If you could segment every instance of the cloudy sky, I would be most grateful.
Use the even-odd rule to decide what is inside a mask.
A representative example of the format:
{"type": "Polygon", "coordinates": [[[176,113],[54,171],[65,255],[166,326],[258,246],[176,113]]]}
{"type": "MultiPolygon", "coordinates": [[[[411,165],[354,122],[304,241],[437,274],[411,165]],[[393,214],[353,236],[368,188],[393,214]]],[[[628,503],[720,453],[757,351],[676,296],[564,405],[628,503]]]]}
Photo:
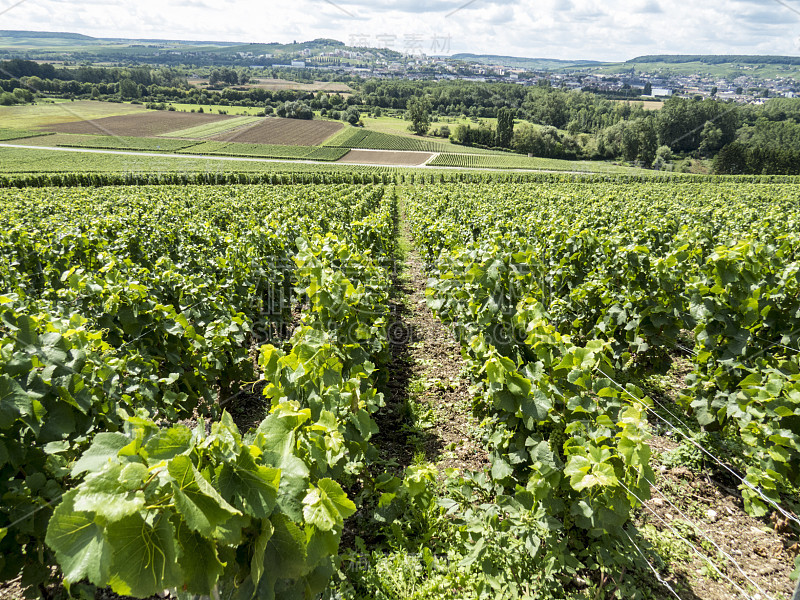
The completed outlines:
{"type": "Polygon", "coordinates": [[[674,0],[439,0],[298,0],[283,2],[243,0],[0,0],[0,28],[76,32],[101,37],[125,37],[260,42],[291,42],[326,37],[360,45],[387,47],[402,51],[444,54],[464,52],[572,59],[623,60],[644,54],[664,53],[765,54],[800,55],[800,0],[711,0],[707,2],[682,2],[674,0]]]}

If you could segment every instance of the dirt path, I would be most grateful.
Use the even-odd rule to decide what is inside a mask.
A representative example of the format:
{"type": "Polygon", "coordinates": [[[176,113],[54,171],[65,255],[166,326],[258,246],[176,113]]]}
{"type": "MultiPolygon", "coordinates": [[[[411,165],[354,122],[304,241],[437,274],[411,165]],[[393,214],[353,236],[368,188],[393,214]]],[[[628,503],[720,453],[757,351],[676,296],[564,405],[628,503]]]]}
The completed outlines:
{"type": "Polygon", "coordinates": [[[336,161],[337,163],[346,164],[372,164],[380,166],[385,165],[402,165],[411,167],[425,165],[435,156],[431,153],[411,151],[380,151],[355,149],[351,149],[346,155],[336,161]]]}
{"type": "Polygon", "coordinates": [[[471,412],[471,397],[468,380],[462,376],[463,361],[460,354],[460,345],[452,333],[433,314],[425,302],[426,275],[423,262],[413,245],[405,219],[401,215],[398,230],[403,256],[395,270],[394,296],[391,300],[393,319],[390,329],[393,357],[389,370],[390,376],[387,406],[378,416],[381,433],[380,449],[383,456],[394,460],[402,466],[410,464],[416,454],[423,453],[426,460],[435,464],[442,474],[446,468],[481,470],[489,464],[484,444],[480,441],[480,432],[471,412]]]}

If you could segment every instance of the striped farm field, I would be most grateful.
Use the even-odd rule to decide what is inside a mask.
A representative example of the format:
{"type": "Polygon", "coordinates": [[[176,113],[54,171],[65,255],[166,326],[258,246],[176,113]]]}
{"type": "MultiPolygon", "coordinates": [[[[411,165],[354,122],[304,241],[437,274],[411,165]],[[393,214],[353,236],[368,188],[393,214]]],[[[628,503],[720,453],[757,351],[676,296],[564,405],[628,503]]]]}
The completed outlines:
{"type": "Polygon", "coordinates": [[[349,151],[346,155],[338,160],[339,163],[346,164],[369,164],[380,165],[407,166],[411,167],[424,165],[433,155],[431,153],[402,151],[378,151],[353,149],[349,151]]]}
{"type": "Polygon", "coordinates": [[[357,128],[351,128],[326,144],[330,146],[349,148],[382,150],[417,151],[424,152],[447,152],[446,144],[439,141],[423,140],[405,136],[388,134],[357,128]]]}
{"type": "Polygon", "coordinates": [[[68,147],[117,150],[148,151],[174,152],[197,144],[197,140],[171,139],[125,136],[75,135],[54,136],[54,143],[48,144],[48,139],[44,138],[39,145],[53,145],[61,147],[68,147]]]}
{"type": "Polygon", "coordinates": [[[225,133],[249,125],[251,125],[263,119],[251,116],[242,116],[221,121],[204,124],[174,131],[163,135],[163,137],[184,138],[199,139],[208,138],[225,133]]]}
{"type": "Polygon", "coordinates": [[[277,158],[334,161],[340,159],[350,151],[344,148],[323,148],[312,146],[297,145],[293,146],[288,145],[251,144],[217,141],[208,141],[190,146],[180,153],[225,156],[263,158],[277,158]]]}
{"type": "Polygon", "coordinates": [[[344,147],[358,149],[454,153],[465,153],[487,155],[503,156],[508,153],[502,151],[480,148],[467,147],[451,143],[448,139],[424,138],[408,135],[394,134],[354,127],[349,127],[336,136],[327,141],[324,145],[334,147],[344,147]]]}
{"type": "Polygon", "coordinates": [[[116,116],[50,125],[44,126],[43,130],[60,133],[120,136],[131,136],[144,137],[161,135],[187,128],[210,124],[235,118],[225,115],[202,113],[186,113],[174,111],[150,111],[121,116],[116,116]]]}
{"type": "Polygon", "coordinates": [[[315,146],[320,145],[343,128],[343,124],[335,122],[316,120],[306,120],[279,118],[260,119],[259,123],[250,127],[213,136],[213,139],[218,141],[258,144],[301,146],[315,146]]]}

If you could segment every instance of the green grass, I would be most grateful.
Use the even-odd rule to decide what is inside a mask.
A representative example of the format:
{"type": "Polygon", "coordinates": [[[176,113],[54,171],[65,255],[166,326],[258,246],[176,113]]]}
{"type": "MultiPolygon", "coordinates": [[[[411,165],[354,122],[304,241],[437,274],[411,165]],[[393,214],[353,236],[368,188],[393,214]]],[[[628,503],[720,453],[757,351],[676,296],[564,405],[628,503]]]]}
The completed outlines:
{"type": "Polygon", "coordinates": [[[243,116],[254,116],[263,112],[263,108],[257,107],[227,106],[214,106],[194,104],[178,103],[168,103],[169,106],[173,106],[177,112],[190,112],[193,110],[197,113],[202,108],[204,113],[223,114],[243,116]]]}
{"type": "Polygon", "coordinates": [[[324,146],[335,147],[343,147],[357,149],[389,150],[394,151],[414,151],[452,153],[463,153],[506,156],[508,153],[500,151],[469,147],[454,144],[447,140],[435,138],[425,138],[417,136],[397,135],[368,130],[367,128],[348,127],[325,142],[324,146]]]}
{"type": "Polygon", "coordinates": [[[147,112],[144,106],[121,103],[113,103],[94,101],[61,101],[38,102],[36,104],[0,107],[0,128],[7,129],[21,129],[28,130],[56,124],[138,113],[147,112]]]}
{"type": "Polygon", "coordinates": [[[51,135],[50,133],[44,132],[20,130],[8,129],[0,129],[0,141],[8,141],[26,138],[37,137],[51,135]]]}
{"type": "Polygon", "coordinates": [[[393,172],[398,170],[384,167],[330,164],[259,162],[239,162],[209,159],[198,157],[187,157],[119,155],[95,153],[83,153],[33,148],[8,148],[0,147],[0,162],[3,166],[3,174],[84,172],[88,173],[123,172],[157,173],[161,172],[180,173],[209,172],[295,172],[299,173],[364,172],[393,172]]]}
{"type": "Polygon", "coordinates": [[[404,119],[391,116],[371,117],[366,115],[362,115],[362,122],[367,129],[381,133],[410,136],[415,135],[409,130],[410,121],[404,119]]]}
{"type": "Polygon", "coordinates": [[[338,135],[334,138],[328,140],[325,145],[330,146],[349,148],[386,150],[420,151],[427,152],[447,152],[446,145],[439,141],[419,139],[404,136],[380,133],[364,129],[351,127],[345,130],[345,133],[338,135]]]}
{"type": "MultiPolygon", "coordinates": [[[[66,147],[118,150],[173,152],[198,144],[196,140],[185,140],[122,136],[107,136],[73,135],[66,134],[56,139],[56,146],[66,147]]],[[[44,144],[49,140],[43,140],[44,144]]]]}
{"type": "MultiPolygon", "coordinates": [[[[366,116],[362,116],[362,121],[366,129],[382,133],[411,136],[418,138],[409,129],[410,121],[403,119],[390,116],[372,117],[366,116]]],[[[470,125],[474,127],[480,124],[484,124],[492,127],[496,126],[497,118],[486,118],[450,117],[438,117],[437,121],[431,123],[431,130],[437,129],[443,126],[448,126],[452,130],[459,125],[470,125]]]]}
{"type": "Polygon", "coordinates": [[[574,161],[531,157],[510,154],[493,156],[483,155],[441,154],[428,163],[431,167],[454,167],[484,169],[522,169],[587,172],[608,172],[621,173],[637,171],[641,171],[604,162],[592,161],[574,161]]]}
{"type": "Polygon", "coordinates": [[[231,119],[226,119],[222,121],[193,127],[175,131],[165,134],[159,137],[176,137],[200,139],[214,136],[239,127],[254,123],[262,119],[261,117],[245,116],[231,119]]]}
{"type": "Polygon", "coordinates": [[[311,146],[293,146],[258,144],[214,141],[206,141],[183,150],[181,153],[192,154],[205,154],[221,156],[265,158],[278,158],[329,161],[335,161],[345,156],[350,149],[344,148],[323,148],[311,146]]]}

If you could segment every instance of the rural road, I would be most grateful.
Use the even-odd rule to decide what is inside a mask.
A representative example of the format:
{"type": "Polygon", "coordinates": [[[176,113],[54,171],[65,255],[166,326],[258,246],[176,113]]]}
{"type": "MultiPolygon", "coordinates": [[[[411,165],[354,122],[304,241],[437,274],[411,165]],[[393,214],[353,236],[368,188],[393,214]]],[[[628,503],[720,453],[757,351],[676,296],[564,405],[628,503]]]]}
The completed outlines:
{"type": "Polygon", "coordinates": [[[66,152],[130,156],[143,157],[141,156],[168,158],[213,160],[218,161],[297,164],[362,166],[369,167],[385,167],[405,169],[446,170],[469,171],[551,173],[578,174],[596,174],[591,171],[563,171],[539,169],[503,169],[458,167],[430,166],[426,164],[417,166],[398,164],[352,163],[341,163],[334,161],[323,161],[238,157],[178,154],[159,152],[147,152],[64,147],[50,146],[41,146],[0,143],[0,148],[34,149],[66,152]]]}

